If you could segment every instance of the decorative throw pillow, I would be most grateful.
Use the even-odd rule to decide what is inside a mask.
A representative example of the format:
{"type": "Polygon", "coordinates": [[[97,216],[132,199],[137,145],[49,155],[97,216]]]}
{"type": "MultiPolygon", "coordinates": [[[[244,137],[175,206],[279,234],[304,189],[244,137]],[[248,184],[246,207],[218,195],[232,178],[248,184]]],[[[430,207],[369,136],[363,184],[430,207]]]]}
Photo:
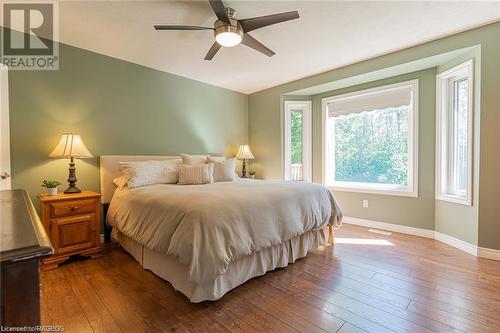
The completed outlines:
{"type": "Polygon", "coordinates": [[[219,182],[236,181],[236,175],[235,171],[236,165],[236,159],[234,158],[224,160],[220,162],[216,160],[209,156],[208,159],[209,163],[214,163],[214,172],[213,176],[215,182],[219,182]]]}
{"type": "Polygon", "coordinates": [[[182,164],[185,165],[193,165],[206,164],[207,162],[207,155],[191,155],[183,153],[181,154],[182,164]]]}
{"type": "Polygon", "coordinates": [[[214,163],[208,164],[199,164],[194,166],[181,164],[179,167],[179,184],[184,185],[199,185],[204,184],[213,183],[213,177],[214,163]]]}
{"type": "Polygon", "coordinates": [[[181,159],[174,159],[172,160],[154,160],[146,161],[124,162],[119,162],[120,166],[120,170],[127,178],[127,186],[130,188],[141,186],[156,184],[173,184],[178,182],[178,167],[181,163],[181,159]]]}

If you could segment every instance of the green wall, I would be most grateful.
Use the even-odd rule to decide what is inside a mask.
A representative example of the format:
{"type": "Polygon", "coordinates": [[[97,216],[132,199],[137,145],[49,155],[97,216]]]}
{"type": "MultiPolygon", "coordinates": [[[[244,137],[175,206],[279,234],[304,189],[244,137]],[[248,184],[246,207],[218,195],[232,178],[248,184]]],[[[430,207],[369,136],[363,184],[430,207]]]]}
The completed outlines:
{"type": "Polygon", "coordinates": [[[495,29],[486,29],[484,35],[484,40],[481,44],[481,105],[480,154],[479,215],[479,246],[487,248],[500,249],[500,136],[500,23],[496,23],[495,29]]]}
{"type": "MultiPolygon", "coordinates": [[[[13,188],[26,188],[33,198],[42,191],[40,184],[43,179],[56,179],[66,184],[68,160],[54,160],[47,157],[55,146],[63,132],[79,133],[95,159],[77,160],[78,187],[99,191],[99,155],[110,154],[176,155],[182,152],[230,155],[235,154],[239,145],[247,142],[247,113],[248,99],[246,95],[73,47],[60,44],[60,69],[56,71],[9,71],[9,78],[12,184],[13,188]]],[[[65,190],[65,184],[60,189],[65,190]]]]}
{"type": "MultiPolygon", "coordinates": [[[[475,164],[476,168],[476,198],[480,198],[479,202],[474,201],[474,209],[466,214],[453,207],[438,218],[440,220],[446,219],[447,226],[441,223],[442,230],[462,240],[488,248],[500,249],[500,171],[500,157],[498,133],[500,133],[500,37],[500,22],[492,24],[358,63],[261,91],[249,96],[249,140],[256,159],[255,164],[258,172],[266,178],[282,178],[282,138],[281,106],[283,97],[291,92],[346,79],[435,56],[479,45],[481,49],[481,64],[479,74],[481,91],[478,100],[481,109],[475,111],[480,119],[479,130],[476,134],[475,164]],[[476,160],[479,155],[480,163],[476,160]]],[[[424,170],[420,170],[419,187],[422,191],[422,198],[417,199],[405,198],[390,198],[380,195],[363,195],[375,205],[373,210],[361,210],[360,195],[352,193],[336,193],[342,205],[348,213],[353,213],[355,217],[379,219],[379,220],[422,228],[435,229],[435,203],[432,202],[429,190],[434,181],[434,168],[429,167],[434,160],[434,142],[435,130],[422,134],[419,140],[421,145],[419,160],[420,164],[424,163],[424,170]],[[383,212],[386,210],[404,210],[404,215],[383,212]],[[376,209],[377,204],[383,205],[376,209]]],[[[321,156],[321,132],[318,128],[317,110],[313,116],[313,165],[314,179],[319,180],[317,174],[321,167],[316,156],[321,156]]],[[[420,89],[435,95],[435,81],[420,89]]],[[[435,102],[434,98],[425,102],[430,110],[435,102]]],[[[430,129],[436,126],[429,117],[427,127],[430,129]]],[[[321,108],[313,97],[313,109],[321,108]]],[[[423,115],[429,116],[430,111],[423,115]]]]}

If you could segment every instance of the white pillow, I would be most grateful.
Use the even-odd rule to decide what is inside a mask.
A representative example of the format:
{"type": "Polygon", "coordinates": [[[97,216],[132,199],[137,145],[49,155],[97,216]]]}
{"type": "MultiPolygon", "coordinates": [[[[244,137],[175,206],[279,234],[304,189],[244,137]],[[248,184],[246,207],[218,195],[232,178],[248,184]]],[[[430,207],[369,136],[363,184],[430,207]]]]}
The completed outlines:
{"type": "Polygon", "coordinates": [[[130,189],[135,187],[156,184],[170,184],[177,183],[178,179],[178,167],[181,163],[181,159],[173,159],[171,160],[154,160],[146,161],[124,162],[119,162],[120,166],[120,170],[127,178],[127,184],[130,189]]]}
{"type": "Polygon", "coordinates": [[[214,163],[208,164],[199,164],[194,166],[181,164],[179,167],[179,184],[184,185],[199,185],[204,184],[213,183],[213,177],[214,163]]]}
{"type": "Polygon", "coordinates": [[[191,155],[183,153],[181,154],[182,164],[185,165],[192,165],[207,164],[207,155],[191,155]]]}
{"type": "Polygon", "coordinates": [[[208,156],[208,163],[214,163],[214,173],[213,175],[215,183],[216,182],[236,181],[236,175],[235,171],[236,165],[236,159],[234,158],[229,159],[221,161],[214,160],[213,157],[208,156]]]}

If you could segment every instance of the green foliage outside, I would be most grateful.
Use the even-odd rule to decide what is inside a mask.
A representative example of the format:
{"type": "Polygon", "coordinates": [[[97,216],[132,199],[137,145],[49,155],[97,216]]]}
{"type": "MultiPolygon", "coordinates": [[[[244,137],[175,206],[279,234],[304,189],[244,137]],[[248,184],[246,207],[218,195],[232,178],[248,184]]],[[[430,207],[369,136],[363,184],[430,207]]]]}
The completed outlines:
{"type": "Polygon", "coordinates": [[[408,106],[397,108],[391,108],[337,117],[335,121],[335,177],[336,181],[372,183],[380,183],[408,185],[408,106]]]}
{"type": "Polygon", "coordinates": [[[302,112],[291,112],[291,118],[290,116],[291,126],[291,164],[302,164],[302,112]]]}

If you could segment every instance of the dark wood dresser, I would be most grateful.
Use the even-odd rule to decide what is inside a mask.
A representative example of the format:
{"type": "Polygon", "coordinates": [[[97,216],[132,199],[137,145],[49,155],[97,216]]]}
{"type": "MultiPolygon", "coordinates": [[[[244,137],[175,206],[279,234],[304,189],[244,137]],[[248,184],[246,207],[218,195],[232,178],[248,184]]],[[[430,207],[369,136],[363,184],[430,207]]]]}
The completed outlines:
{"type": "Polygon", "coordinates": [[[31,327],[40,325],[40,289],[39,266],[41,259],[52,254],[53,249],[40,220],[25,190],[9,190],[0,192],[0,230],[1,234],[0,245],[1,277],[1,326],[6,327],[31,327]]]}

